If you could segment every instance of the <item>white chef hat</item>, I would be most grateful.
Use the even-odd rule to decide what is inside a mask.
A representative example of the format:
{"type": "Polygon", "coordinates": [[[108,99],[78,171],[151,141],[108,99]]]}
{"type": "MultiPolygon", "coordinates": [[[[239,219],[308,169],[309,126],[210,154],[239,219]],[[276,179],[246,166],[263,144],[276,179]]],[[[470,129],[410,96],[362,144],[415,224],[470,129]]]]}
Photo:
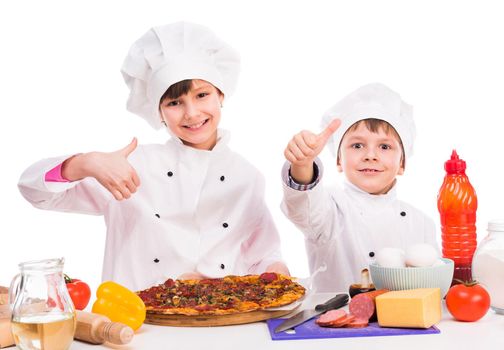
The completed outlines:
{"type": "Polygon", "coordinates": [[[206,27],[191,23],[180,22],[158,27],[153,27],[132,45],[121,69],[125,82],[130,90],[130,94],[127,102],[127,109],[145,119],[156,129],[161,128],[161,121],[159,113],[159,100],[171,85],[186,79],[201,79],[209,82],[219,89],[226,97],[232,94],[236,86],[240,67],[240,56],[234,49],[219,39],[206,27]]]}
{"type": "Polygon", "coordinates": [[[327,144],[333,155],[337,157],[339,146],[345,132],[355,123],[361,120],[371,118],[383,120],[387,122],[396,130],[400,137],[404,148],[405,158],[409,158],[413,152],[413,145],[416,134],[416,130],[413,118],[413,113],[412,106],[406,103],[401,99],[400,95],[381,83],[373,83],[361,87],[345,97],[334,106],[325,112],[321,122],[324,129],[333,119],[337,118],[341,119],[341,125],[334,133],[327,144]]]}

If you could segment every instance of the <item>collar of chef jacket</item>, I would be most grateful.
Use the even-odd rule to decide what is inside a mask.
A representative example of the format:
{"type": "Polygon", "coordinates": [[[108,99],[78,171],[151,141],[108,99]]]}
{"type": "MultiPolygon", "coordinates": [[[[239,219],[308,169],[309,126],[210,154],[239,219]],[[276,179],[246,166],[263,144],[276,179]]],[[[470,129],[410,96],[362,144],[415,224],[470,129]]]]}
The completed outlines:
{"type": "Polygon", "coordinates": [[[345,179],[343,183],[343,188],[345,192],[350,197],[354,199],[360,203],[364,207],[369,209],[376,208],[383,208],[389,205],[397,199],[397,194],[396,190],[397,186],[397,179],[391,189],[385,194],[377,195],[370,194],[356,186],[346,179],[345,179]]]}
{"type": "Polygon", "coordinates": [[[183,148],[187,152],[200,153],[220,152],[225,149],[226,149],[230,139],[230,131],[223,129],[217,129],[217,143],[211,151],[204,150],[200,150],[195,148],[184,145],[182,141],[172,133],[170,132],[171,137],[166,144],[173,143],[183,148]]]}

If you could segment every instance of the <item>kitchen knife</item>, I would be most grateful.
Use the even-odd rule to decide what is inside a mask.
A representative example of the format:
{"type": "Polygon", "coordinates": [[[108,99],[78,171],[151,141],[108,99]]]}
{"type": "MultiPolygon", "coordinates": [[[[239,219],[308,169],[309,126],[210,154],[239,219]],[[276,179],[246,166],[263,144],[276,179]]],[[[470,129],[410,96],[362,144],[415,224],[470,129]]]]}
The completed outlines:
{"type": "Polygon", "coordinates": [[[349,297],[347,294],[339,294],[324,303],[316,305],[314,309],[304,310],[287,319],[275,328],[274,332],[277,333],[293,328],[311,319],[316,316],[325,312],[332,309],[336,309],[340,308],[344,306],[348,303],[349,297]]]}

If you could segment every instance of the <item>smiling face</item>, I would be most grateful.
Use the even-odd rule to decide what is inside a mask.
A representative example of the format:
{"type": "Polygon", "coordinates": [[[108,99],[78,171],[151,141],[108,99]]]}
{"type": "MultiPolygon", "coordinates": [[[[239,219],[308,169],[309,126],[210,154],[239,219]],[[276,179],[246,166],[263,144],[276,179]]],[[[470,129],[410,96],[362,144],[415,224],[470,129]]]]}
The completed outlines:
{"type": "Polygon", "coordinates": [[[371,194],[385,194],[391,189],[395,182],[395,176],[403,174],[404,170],[403,153],[401,143],[399,137],[394,130],[390,126],[387,133],[385,127],[381,126],[373,132],[367,126],[365,122],[362,121],[349,128],[343,137],[340,147],[337,165],[340,172],[344,172],[349,181],[361,189],[371,194]]]}
{"type": "Polygon", "coordinates": [[[222,93],[211,84],[203,80],[192,80],[189,90],[176,98],[172,98],[163,96],[160,103],[160,111],[162,119],[170,129],[174,135],[178,137],[185,145],[202,150],[212,150],[217,141],[217,129],[220,121],[221,113],[221,104],[224,97],[222,93]]]}

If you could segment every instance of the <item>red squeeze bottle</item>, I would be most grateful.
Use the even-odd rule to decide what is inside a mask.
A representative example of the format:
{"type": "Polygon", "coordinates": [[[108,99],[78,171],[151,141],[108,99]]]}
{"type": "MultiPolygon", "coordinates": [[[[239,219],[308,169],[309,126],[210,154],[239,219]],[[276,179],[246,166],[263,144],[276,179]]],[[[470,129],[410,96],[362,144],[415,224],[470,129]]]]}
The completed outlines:
{"type": "Polygon", "coordinates": [[[443,183],[439,191],[437,200],[438,210],[440,214],[442,235],[442,249],[443,257],[454,260],[455,266],[454,274],[453,278],[459,279],[463,281],[471,281],[472,277],[471,268],[473,256],[477,245],[476,222],[477,197],[474,189],[465,173],[466,165],[465,161],[459,158],[456,150],[453,150],[450,160],[446,161],[444,166],[446,173],[443,183]]]}

